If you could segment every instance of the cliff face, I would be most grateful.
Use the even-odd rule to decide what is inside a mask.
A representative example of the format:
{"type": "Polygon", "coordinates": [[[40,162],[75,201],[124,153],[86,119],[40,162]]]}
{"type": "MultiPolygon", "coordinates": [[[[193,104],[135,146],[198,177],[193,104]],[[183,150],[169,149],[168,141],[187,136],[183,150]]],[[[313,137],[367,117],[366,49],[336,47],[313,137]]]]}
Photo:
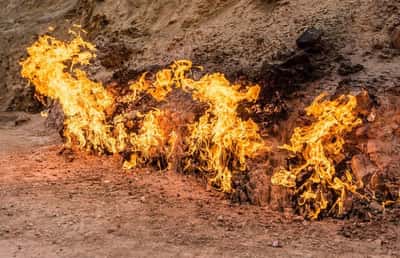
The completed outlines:
{"type": "Polygon", "coordinates": [[[68,27],[69,22],[65,19],[75,18],[76,8],[79,4],[78,1],[67,1],[53,0],[35,1],[18,0],[16,1],[1,1],[0,16],[0,75],[2,79],[0,82],[0,110],[12,109],[33,111],[37,110],[38,105],[33,98],[33,91],[26,87],[27,82],[22,80],[19,74],[20,69],[19,60],[27,54],[25,48],[35,40],[37,36],[46,32],[49,26],[54,24],[68,27]]]}
{"type": "Polygon", "coordinates": [[[328,67],[322,76],[329,81],[337,81],[336,70],[344,60],[363,64],[366,69],[360,74],[354,75],[351,79],[364,81],[372,87],[378,87],[372,82],[379,80],[379,87],[399,81],[400,74],[399,63],[399,52],[391,46],[390,36],[399,24],[399,6],[393,1],[384,0],[378,1],[339,0],[317,1],[313,0],[283,1],[248,0],[220,1],[199,0],[191,1],[142,1],[122,0],[118,1],[104,0],[76,0],[60,1],[17,0],[13,1],[2,1],[0,12],[0,75],[0,110],[23,110],[36,111],[40,106],[34,101],[32,90],[26,87],[26,82],[20,78],[18,61],[26,55],[25,48],[29,45],[41,34],[47,32],[49,26],[53,26],[55,36],[67,38],[67,29],[74,23],[82,24],[89,33],[88,37],[98,46],[98,65],[93,74],[95,78],[105,81],[130,79],[131,71],[141,71],[156,66],[164,66],[174,60],[183,58],[190,59],[209,70],[224,72],[234,78],[242,74],[255,80],[263,73],[262,64],[282,60],[296,48],[295,40],[306,28],[315,27],[322,31],[330,52],[323,54],[320,58],[330,59],[328,67]]]}

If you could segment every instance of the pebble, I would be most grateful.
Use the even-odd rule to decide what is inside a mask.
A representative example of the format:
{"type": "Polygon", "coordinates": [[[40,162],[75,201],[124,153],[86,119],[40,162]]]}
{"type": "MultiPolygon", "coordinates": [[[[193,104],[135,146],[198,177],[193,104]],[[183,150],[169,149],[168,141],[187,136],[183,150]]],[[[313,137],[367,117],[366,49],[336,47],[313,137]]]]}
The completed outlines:
{"type": "Polygon", "coordinates": [[[368,115],[367,120],[369,122],[374,122],[376,117],[375,111],[374,113],[373,111],[368,115]]]}
{"type": "Polygon", "coordinates": [[[272,243],[272,247],[277,248],[278,248],[282,247],[281,243],[277,240],[273,240],[272,243]]]}

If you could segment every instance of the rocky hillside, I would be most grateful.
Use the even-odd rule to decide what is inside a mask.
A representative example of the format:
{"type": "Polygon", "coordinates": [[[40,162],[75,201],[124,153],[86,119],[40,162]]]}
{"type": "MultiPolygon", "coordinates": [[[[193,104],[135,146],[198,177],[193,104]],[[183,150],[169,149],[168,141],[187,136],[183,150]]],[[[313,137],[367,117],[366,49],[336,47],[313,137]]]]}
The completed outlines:
{"type": "MultiPolygon", "coordinates": [[[[305,77],[323,79],[324,85],[335,87],[340,84],[366,86],[375,91],[397,90],[400,80],[400,52],[399,48],[400,4],[397,0],[329,0],[325,1],[309,0],[290,1],[286,0],[196,0],[192,1],[138,0],[122,0],[118,1],[106,0],[22,0],[8,1],[2,0],[0,12],[0,77],[0,110],[19,110],[38,111],[40,107],[33,97],[33,91],[19,75],[19,60],[26,55],[25,49],[41,34],[47,32],[50,25],[55,28],[54,35],[68,39],[66,31],[73,23],[80,23],[88,32],[88,37],[97,45],[99,50],[93,77],[104,82],[115,81],[123,82],[133,78],[141,71],[165,65],[176,59],[190,59],[209,70],[223,72],[233,79],[243,75],[253,80],[261,80],[275,62],[280,64],[297,51],[296,40],[300,34],[308,28],[314,27],[322,33],[323,48],[313,54],[312,63],[318,75],[305,77]],[[362,65],[354,70],[356,64],[362,65]]],[[[296,71],[289,75],[298,76],[296,71]]]]}

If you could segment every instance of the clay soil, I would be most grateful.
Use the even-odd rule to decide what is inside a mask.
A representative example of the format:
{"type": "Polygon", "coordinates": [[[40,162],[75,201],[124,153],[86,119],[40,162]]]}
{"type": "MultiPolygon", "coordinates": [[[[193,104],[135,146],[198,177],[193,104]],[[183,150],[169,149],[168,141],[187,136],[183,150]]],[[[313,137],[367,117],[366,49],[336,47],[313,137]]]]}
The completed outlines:
{"type": "Polygon", "coordinates": [[[12,116],[8,113],[1,116],[0,140],[2,148],[0,154],[0,257],[185,257],[400,257],[400,229],[395,209],[389,210],[377,219],[363,220],[354,219],[339,220],[307,221],[288,210],[283,212],[273,212],[267,207],[233,204],[220,193],[205,187],[204,183],[193,177],[172,172],[161,172],[145,170],[130,173],[122,171],[119,157],[97,157],[82,153],[74,154],[64,150],[56,133],[45,128],[43,119],[39,115],[31,116],[19,113],[12,116]]]}

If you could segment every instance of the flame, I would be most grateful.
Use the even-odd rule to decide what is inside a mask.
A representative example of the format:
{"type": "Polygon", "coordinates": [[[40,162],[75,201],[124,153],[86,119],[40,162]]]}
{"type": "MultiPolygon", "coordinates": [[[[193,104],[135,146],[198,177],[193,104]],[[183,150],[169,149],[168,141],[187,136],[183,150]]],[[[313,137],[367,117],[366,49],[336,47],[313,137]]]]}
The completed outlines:
{"type": "Polygon", "coordinates": [[[68,42],[63,42],[47,35],[40,37],[28,50],[29,57],[22,62],[22,75],[35,85],[37,93],[60,102],[66,118],[64,134],[67,146],[88,150],[93,150],[98,153],[130,153],[130,159],[123,164],[124,169],[131,169],[161,157],[168,162],[178,155],[173,154],[178,144],[185,143],[190,159],[186,161],[186,169],[191,169],[195,160],[200,162],[199,169],[210,173],[211,183],[224,192],[232,192],[231,179],[233,173],[247,170],[246,159],[256,156],[257,152],[265,148],[256,123],[250,119],[245,121],[238,116],[237,109],[240,102],[253,102],[257,100],[260,89],[259,85],[245,86],[230,83],[221,73],[207,74],[197,80],[188,77],[192,69],[192,63],[186,60],[176,61],[171,66],[156,73],[153,80],[148,79],[148,74],[144,73],[138,80],[130,84],[128,93],[121,96],[105,88],[102,84],[90,80],[85,72],[77,67],[89,64],[90,60],[95,57],[95,46],[83,40],[79,33],[71,32],[76,37],[68,42]],[[172,89],[180,89],[192,94],[194,100],[208,104],[208,110],[195,122],[186,126],[188,134],[182,137],[171,121],[168,111],[155,108],[144,114],[136,111],[134,117],[141,119],[139,131],[132,129],[134,123],[131,112],[121,113],[117,112],[120,105],[133,103],[143,94],[151,95],[158,102],[165,101],[172,89]]]}
{"type": "Polygon", "coordinates": [[[344,95],[332,101],[324,100],[327,95],[323,94],[314,100],[314,101],[306,110],[307,115],[314,117],[315,121],[310,126],[296,127],[290,141],[290,145],[285,145],[281,147],[299,156],[305,161],[300,165],[296,165],[287,169],[282,168],[275,173],[272,178],[272,183],[276,185],[282,185],[293,189],[298,196],[298,204],[305,207],[305,210],[309,218],[317,218],[321,212],[329,208],[331,213],[335,210],[338,214],[343,214],[343,206],[348,192],[355,192],[357,188],[354,182],[350,171],[345,171],[344,175],[339,175],[334,166],[343,159],[343,147],[345,143],[344,136],[354,128],[363,122],[357,117],[354,111],[357,105],[356,97],[351,95],[344,95]]]}
{"type": "MultiPolygon", "coordinates": [[[[238,104],[244,101],[253,102],[257,100],[261,88],[257,85],[244,87],[230,83],[223,74],[217,73],[206,75],[198,80],[194,80],[185,76],[192,70],[192,62],[187,60],[181,60],[173,63],[170,68],[159,71],[156,75],[156,79],[153,83],[146,81],[146,73],[129,87],[133,93],[125,97],[125,101],[131,101],[137,98],[138,92],[145,91],[160,101],[165,99],[168,94],[175,87],[191,93],[194,99],[206,103],[210,106],[197,122],[188,126],[190,133],[185,141],[188,146],[189,157],[196,158],[195,166],[192,159],[188,160],[185,169],[189,170],[194,166],[198,169],[215,174],[210,182],[224,192],[232,192],[231,180],[233,171],[246,171],[246,158],[253,157],[262,149],[266,149],[259,133],[259,129],[256,123],[250,119],[245,121],[238,117],[237,110],[238,104]]],[[[164,139],[163,145],[167,142],[175,142],[177,136],[174,131],[164,139]]],[[[129,164],[135,164],[136,156],[133,156],[127,166],[131,167],[129,164]]],[[[166,152],[171,154],[170,147],[166,152]]],[[[144,132],[152,131],[144,128],[144,132]]],[[[161,142],[155,145],[160,146],[161,142]]],[[[155,125],[154,121],[150,124],[155,125]]]]}
{"type": "Polygon", "coordinates": [[[82,149],[90,150],[91,149],[101,153],[105,150],[116,151],[115,140],[111,135],[110,127],[107,123],[107,113],[112,111],[114,103],[114,97],[108,92],[104,88],[102,84],[91,81],[85,72],[73,66],[89,64],[89,60],[95,57],[94,53],[95,48],[92,44],[85,42],[79,34],[75,34],[76,37],[68,43],[65,43],[47,35],[41,37],[32,46],[27,49],[29,56],[26,60],[21,63],[22,67],[21,75],[29,80],[35,85],[37,93],[59,101],[66,116],[64,134],[67,140],[67,145],[72,147],[75,143],[82,149]]]}
{"type": "MultiPolygon", "coordinates": [[[[135,81],[130,83],[128,90],[122,94],[97,82],[92,81],[81,67],[90,64],[90,60],[96,57],[96,47],[83,39],[79,33],[69,31],[75,36],[72,40],[64,42],[48,35],[41,36],[34,44],[27,49],[29,56],[21,63],[22,69],[21,74],[35,86],[38,99],[45,103],[47,98],[60,102],[65,116],[64,133],[67,146],[101,154],[128,154],[129,158],[123,162],[123,168],[129,169],[155,162],[159,168],[175,169],[176,164],[183,164],[186,171],[199,170],[207,173],[213,186],[224,192],[232,192],[232,178],[237,173],[245,173],[248,169],[248,160],[268,150],[268,145],[260,135],[258,125],[251,119],[244,120],[238,113],[238,106],[244,102],[256,103],[260,92],[259,85],[242,85],[229,82],[224,75],[219,73],[207,74],[198,79],[190,77],[193,67],[192,62],[187,60],[177,61],[154,74],[144,73],[135,81]],[[206,111],[196,119],[179,120],[171,110],[154,107],[143,111],[129,109],[144,95],[150,96],[159,104],[167,99],[173,90],[181,90],[192,95],[193,102],[200,102],[206,105],[206,111]]],[[[289,144],[280,146],[300,159],[286,168],[277,169],[272,178],[272,183],[293,189],[298,204],[309,218],[316,219],[322,212],[342,214],[344,210],[344,204],[349,193],[357,193],[359,185],[353,180],[351,171],[337,171],[336,167],[344,158],[345,135],[363,122],[356,116],[357,99],[351,95],[342,96],[332,101],[326,100],[326,95],[322,94],[306,109],[307,115],[313,117],[313,122],[309,125],[295,128],[289,144]]],[[[383,205],[390,205],[394,201],[386,201],[383,205]]],[[[78,25],[74,27],[84,32],[78,25]]]]}
{"type": "MultiPolygon", "coordinates": [[[[164,112],[160,110],[156,109],[151,111],[144,115],[144,119],[139,134],[131,134],[129,138],[131,146],[130,150],[134,153],[130,156],[130,160],[124,162],[124,169],[130,169],[134,168],[139,164],[144,164],[153,158],[165,155],[168,156],[171,150],[170,146],[172,145],[174,136],[172,131],[169,136],[166,130],[163,129],[166,122],[168,122],[163,119],[166,117],[164,112]]],[[[159,163],[157,167],[162,167],[159,163]]]]}
{"type": "MultiPolygon", "coordinates": [[[[257,100],[260,89],[258,85],[246,87],[244,91],[240,91],[242,85],[233,85],[221,74],[216,73],[202,77],[199,81],[188,80],[184,80],[182,84],[183,88],[191,91],[195,99],[209,104],[209,108],[196,124],[190,125],[191,133],[187,140],[190,155],[199,157],[201,163],[197,165],[197,169],[208,171],[213,171],[217,174],[211,179],[211,183],[223,191],[228,192],[232,191],[231,181],[233,170],[246,171],[246,159],[250,157],[254,157],[260,150],[265,149],[264,144],[259,133],[259,129],[256,123],[250,119],[245,121],[238,117],[237,112],[237,108],[240,102],[245,101],[253,102],[257,100]]],[[[189,162],[188,167],[192,164],[189,162]]]]}

